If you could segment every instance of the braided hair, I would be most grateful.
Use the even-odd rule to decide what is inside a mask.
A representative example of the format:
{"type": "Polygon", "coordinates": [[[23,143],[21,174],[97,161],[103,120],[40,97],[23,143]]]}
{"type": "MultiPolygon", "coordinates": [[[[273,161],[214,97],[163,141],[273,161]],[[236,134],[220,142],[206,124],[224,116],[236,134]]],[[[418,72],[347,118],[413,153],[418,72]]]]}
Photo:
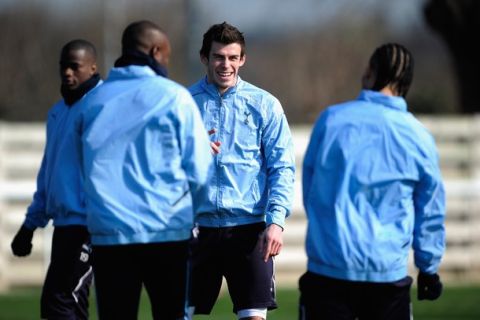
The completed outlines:
{"type": "Polygon", "coordinates": [[[372,55],[369,62],[371,68],[375,75],[375,82],[372,89],[378,91],[389,85],[395,89],[399,96],[405,97],[410,87],[413,77],[414,62],[412,54],[404,47],[402,45],[394,43],[388,43],[377,48],[372,55]]]}

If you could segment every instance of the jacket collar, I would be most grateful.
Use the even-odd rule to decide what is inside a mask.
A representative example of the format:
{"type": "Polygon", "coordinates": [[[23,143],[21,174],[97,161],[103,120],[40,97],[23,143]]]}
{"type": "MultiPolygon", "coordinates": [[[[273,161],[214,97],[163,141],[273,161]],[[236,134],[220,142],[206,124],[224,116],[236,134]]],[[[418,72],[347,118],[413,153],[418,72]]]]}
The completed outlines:
{"type": "Polygon", "coordinates": [[[117,67],[125,67],[130,65],[149,66],[156,74],[164,77],[168,77],[168,73],[167,69],[152,57],[139,50],[132,49],[130,50],[125,50],[119,58],[115,61],[114,66],[117,67]]]}
{"type": "Polygon", "coordinates": [[[407,111],[407,104],[404,98],[399,96],[389,96],[384,94],[377,91],[369,90],[362,90],[358,96],[357,100],[361,100],[374,103],[380,104],[387,107],[403,111],[407,111]]]}
{"type": "MultiPolygon", "coordinates": [[[[218,89],[215,84],[211,83],[208,83],[206,75],[201,81],[201,87],[212,96],[215,97],[220,97],[220,93],[219,93],[218,89]]],[[[228,88],[227,90],[221,97],[228,97],[228,96],[236,93],[243,85],[243,80],[239,77],[241,76],[237,76],[237,80],[235,86],[228,88]]]]}
{"type": "Polygon", "coordinates": [[[125,79],[135,78],[150,77],[157,77],[157,74],[148,66],[131,65],[123,67],[115,67],[110,70],[108,77],[106,81],[118,80],[125,79]]]}
{"type": "Polygon", "coordinates": [[[61,86],[61,93],[63,98],[66,105],[70,107],[78,101],[87,93],[98,85],[101,81],[101,76],[97,73],[81,84],[75,89],[70,89],[64,85],[61,86]]]}

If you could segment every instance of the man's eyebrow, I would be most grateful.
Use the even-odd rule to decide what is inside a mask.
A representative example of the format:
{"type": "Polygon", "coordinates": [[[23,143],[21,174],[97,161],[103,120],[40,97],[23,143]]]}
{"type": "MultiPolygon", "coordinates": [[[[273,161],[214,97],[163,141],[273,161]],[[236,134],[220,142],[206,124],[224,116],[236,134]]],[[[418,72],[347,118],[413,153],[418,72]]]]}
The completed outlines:
{"type": "Polygon", "coordinates": [[[240,57],[240,54],[230,54],[232,55],[224,54],[213,53],[211,54],[215,57],[240,57]]]}

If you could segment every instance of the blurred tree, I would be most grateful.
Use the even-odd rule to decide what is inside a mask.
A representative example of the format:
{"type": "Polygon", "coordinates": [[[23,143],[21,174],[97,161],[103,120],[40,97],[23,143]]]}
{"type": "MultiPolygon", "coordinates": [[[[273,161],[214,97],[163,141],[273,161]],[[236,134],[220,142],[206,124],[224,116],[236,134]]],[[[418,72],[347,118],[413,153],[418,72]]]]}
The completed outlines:
{"type": "Polygon", "coordinates": [[[480,48],[476,42],[477,37],[480,35],[480,1],[472,0],[428,0],[424,8],[424,14],[428,25],[440,35],[447,45],[451,53],[457,77],[461,110],[464,113],[474,113],[480,111],[480,103],[478,97],[478,93],[480,82],[480,48]]]}

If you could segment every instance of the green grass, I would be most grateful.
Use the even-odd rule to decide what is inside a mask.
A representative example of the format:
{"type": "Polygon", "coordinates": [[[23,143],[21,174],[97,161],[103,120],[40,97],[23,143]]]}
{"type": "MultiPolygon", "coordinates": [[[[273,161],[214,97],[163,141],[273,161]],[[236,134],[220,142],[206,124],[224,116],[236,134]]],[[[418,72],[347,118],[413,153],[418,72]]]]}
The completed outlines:
{"type": "MultiPolygon", "coordinates": [[[[457,287],[447,286],[441,298],[436,301],[420,301],[413,299],[414,320],[443,320],[447,319],[456,320],[476,320],[480,319],[480,286],[462,287],[457,287]]],[[[39,301],[40,289],[36,288],[29,289],[16,289],[7,294],[0,294],[0,320],[30,320],[39,319],[39,301]]],[[[294,289],[279,289],[277,292],[277,298],[280,308],[269,313],[268,320],[294,320],[298,318],[297,312],[298,292],[294,289]]],[[[223,320],[236,319],[231,311],[232,307],[227,293],[223,293],[219,299],[211,315],[209,316],[197,316],[194,320],[223,320]]],[[[141,309],[139,315],[139,319],[151,319],[148,300],[145,295],[142,296],[141,309]]],[[[97,319],[96,315],[95,306],[92,297],[91,318],[93,320],[97,319]]],[[[416,293],[415,287],[412,291],[412,299],[416,293]]]]}

